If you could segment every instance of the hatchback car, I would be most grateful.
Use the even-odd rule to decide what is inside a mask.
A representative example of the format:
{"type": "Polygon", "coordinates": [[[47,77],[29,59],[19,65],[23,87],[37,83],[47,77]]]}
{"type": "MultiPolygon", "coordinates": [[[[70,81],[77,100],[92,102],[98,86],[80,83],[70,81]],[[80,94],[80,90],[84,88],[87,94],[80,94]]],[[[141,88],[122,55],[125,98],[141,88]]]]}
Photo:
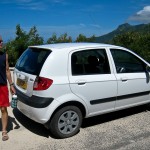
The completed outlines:
{"type": "Polygon", "coordinates": [[[66,138],[75,135],[79,130],[82,123],[82,119],[102,114],[135,106],[150,103],[150,86],[149,63],[133,52],[125,48],[119,46],[94,43],[62,43],[58,44],[54,44],[34,46],[29,46],[17,61],[14,71],[14,78],[15,86],[18,97],[18,109],[26,116],[35,121],[46,126],[56,138],[66,138]]]}

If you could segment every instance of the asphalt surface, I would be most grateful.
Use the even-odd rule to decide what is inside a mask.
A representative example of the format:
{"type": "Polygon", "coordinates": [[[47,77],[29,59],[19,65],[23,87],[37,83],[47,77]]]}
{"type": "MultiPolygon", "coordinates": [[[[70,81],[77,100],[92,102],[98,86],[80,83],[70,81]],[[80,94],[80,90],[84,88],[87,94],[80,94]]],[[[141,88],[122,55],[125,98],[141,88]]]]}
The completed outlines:
{"type": "Polygon", "coordinates": [[[4,142],[0,140],[0,150],[59,150],[132,150],[150,150],[150,111],[149,107],[145,106],[141,106],[125,110],[112,113],[90,118],[88,119],[84,119],[80,132],[76,135],[70,138],[64,139],[54,139],[50,134],[48,130],[44,128],[44,126],[35,122],[31,120],[26,117],[16,109],[9,108],[9,122],[8,126],[9,136],[9,140],[4,142]]]}
{"type": "MultiPolygon", "coordinates": [[[[33,121],[28,118],[16,109],[8,108],[9,116],[8,128],[9,140],[4,142],[5,141],[0,140],[0,150],[150,150],[150,107],[144,106],[137,107],[115,112],[86,119],[83,120],[83,123],[79,133],[71,138],[63,139],[56,139],[51,136],[48,130],[44,128],[44,126],[33,121]]],[[[1,130],[0,131],[0,139],[1,137],[1,130]]],[[[1,123],[0,128],[1,129],[1,123]]]]}

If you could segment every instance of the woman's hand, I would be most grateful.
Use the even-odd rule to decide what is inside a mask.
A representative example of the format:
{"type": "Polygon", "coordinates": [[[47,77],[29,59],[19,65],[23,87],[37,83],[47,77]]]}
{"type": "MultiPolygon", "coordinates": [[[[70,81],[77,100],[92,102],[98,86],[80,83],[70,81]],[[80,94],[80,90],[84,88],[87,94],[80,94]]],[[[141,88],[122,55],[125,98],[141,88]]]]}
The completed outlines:
{"type": "Polygon", "coordinates": [[[16,91],[13,84],[12,86],[11,84],[10,89],[11,94],[16,94],[16,91]]]}

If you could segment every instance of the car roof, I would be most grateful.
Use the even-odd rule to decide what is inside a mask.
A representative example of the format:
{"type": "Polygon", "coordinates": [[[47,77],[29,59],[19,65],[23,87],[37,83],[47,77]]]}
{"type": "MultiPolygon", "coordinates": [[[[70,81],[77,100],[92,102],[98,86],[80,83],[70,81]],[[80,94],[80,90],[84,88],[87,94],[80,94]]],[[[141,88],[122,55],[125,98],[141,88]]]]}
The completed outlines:
{"type": "Polygon", "coordinates": [[[118,46],[108,44],[96,43],[57,43],[55,44],[47,44],[43,45],[31,46],[28,47],[32,48],[38,48],[45,49],[53,51],[59,50],[63,50],[67,51],[66,50],[70,51],[75,49],[86,48],[95,48],[99,47],[97,48],[104,47],[120,47],[118,46]]]}

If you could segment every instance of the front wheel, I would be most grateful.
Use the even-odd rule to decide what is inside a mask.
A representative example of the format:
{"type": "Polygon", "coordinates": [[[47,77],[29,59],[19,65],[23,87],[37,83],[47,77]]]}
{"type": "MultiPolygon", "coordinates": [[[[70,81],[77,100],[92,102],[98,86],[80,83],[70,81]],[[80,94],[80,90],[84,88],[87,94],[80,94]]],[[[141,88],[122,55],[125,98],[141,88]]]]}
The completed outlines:
{"type": "Polygon", "coordinates": [[[62,108],[57,111],[52,118],[51,122],[50,123],[50,128],[49,128],[51,133],[57,138],[67,138],[72,136],[76,134],[79,130],[82,123],[82,114],[79,108],[75,106],[66,106],[62,108]]]}

